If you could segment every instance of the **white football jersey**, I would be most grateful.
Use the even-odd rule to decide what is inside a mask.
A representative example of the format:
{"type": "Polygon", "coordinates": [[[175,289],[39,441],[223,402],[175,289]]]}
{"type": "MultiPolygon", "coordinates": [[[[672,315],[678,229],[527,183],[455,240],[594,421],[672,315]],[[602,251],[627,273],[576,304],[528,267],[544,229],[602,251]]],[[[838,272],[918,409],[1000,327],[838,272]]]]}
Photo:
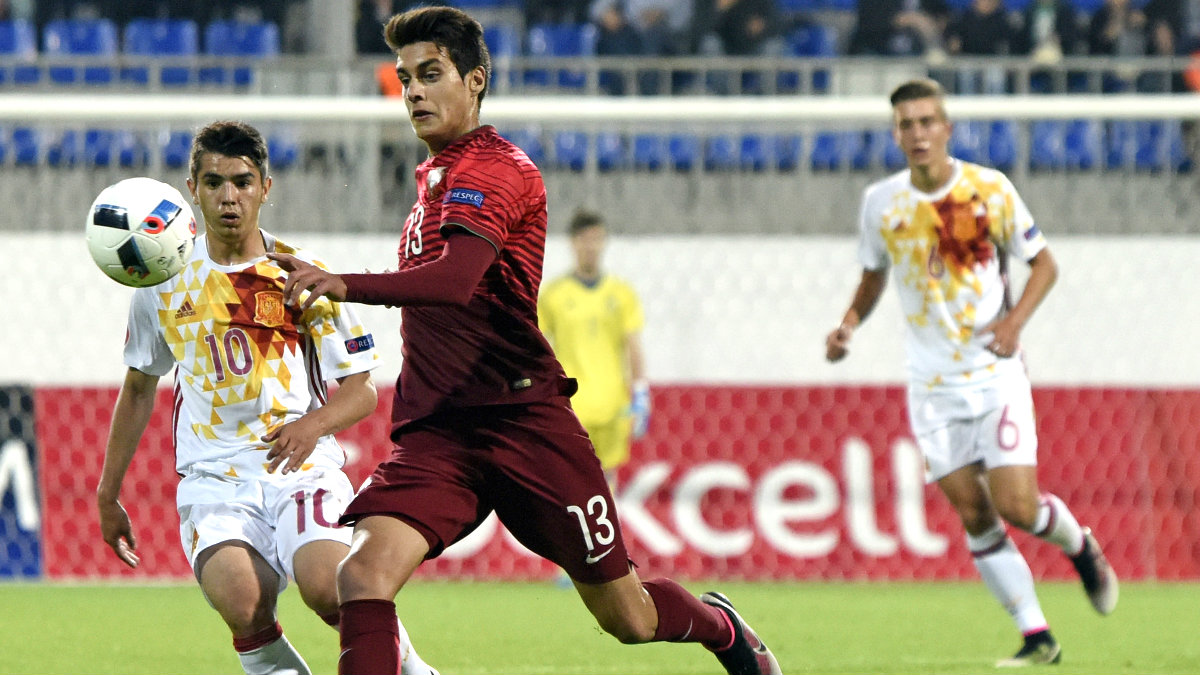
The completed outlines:
{"type": "Polygon", "coordinates": [[[1029,262],[1047,243],[1009,179],[1002,172],[954,159],[951,180],[934,194],[916,190],[906,169],[866,188],[860,215],[859,261],[866,269],[879,271],[890,267],[907,325],[907,351],[910,382],[915,387],[982,387],[999,374],[1023,368],[1019,358],[1001,359],[986,349],[992,335],[981,330],[1011,307],[1007,268],[1009,256],[1029,262]]]}
{"type": "MultiPolygon", "coordinates": [[[[180,274],[161,284],[136,290],[131,303],[124,357],[125,365],[159,377],[176,369],[173,418],[176,469],[181,475],[196,471],[257,478],[265,476],[267,446],[260,437],[324,404],[327,395],[326,382],[375,368],[379,358],[373,339],[348,305],[322,298],[303,312],[285,305],[282,290],[287,273],[267,257],[234,265],[220,265],[210,260],[204,235],[197,238],[191,258],[180,274]]],[[[342,467],[346,453],[331,435],[322,438],[305,466],[342,467]]],[[[289,253],[323,267],[320,262],[262,232],[267,251],[289,253]]]]}

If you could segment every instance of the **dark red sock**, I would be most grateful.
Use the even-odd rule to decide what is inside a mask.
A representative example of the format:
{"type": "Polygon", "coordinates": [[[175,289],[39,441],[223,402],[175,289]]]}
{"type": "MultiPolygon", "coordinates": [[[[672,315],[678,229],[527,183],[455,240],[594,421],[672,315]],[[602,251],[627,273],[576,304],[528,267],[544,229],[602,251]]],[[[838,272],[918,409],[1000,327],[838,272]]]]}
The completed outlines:
{"type": "Polygon", "coordinates": [[[399,675],[400,664],[398,622],[394,602],[386,600],[367,599],[350,601],[341,604],[339,629],[341,650],[337,672],[341,675],[399,675]]]}
{"type": "Polygon", "coordinates": [[[643,582],[643,587],[647,590],[655,604],[658,615],[658,626],[652,641],[683,642],[698,642],[709,648],[723,648],[733,640],[732,629],[723,612],[715,607],[705,604],[677,583],[669,579],[660,578],[643,582]]]}
{"type": "Polygon", "coordinates": [[[274,642],[280,638],[283,634],[281,626],[277,621],[274,625],[248,636],[239,638],[234,636],[233,641],[233,645],[236,651],[240,653],[248,652],[265,646],[274,642]]]}

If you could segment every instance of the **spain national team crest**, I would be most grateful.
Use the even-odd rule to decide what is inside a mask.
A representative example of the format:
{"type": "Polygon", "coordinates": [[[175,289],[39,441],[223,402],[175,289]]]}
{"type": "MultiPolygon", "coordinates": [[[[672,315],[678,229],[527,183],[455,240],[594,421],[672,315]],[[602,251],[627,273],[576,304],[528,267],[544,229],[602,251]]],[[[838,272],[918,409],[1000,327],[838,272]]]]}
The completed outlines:
{"type": "Polygon", "coordinates": [[[275,291],[260,291],[255,294],[255,310],[254,321],[268,327],[277,327],[283,325],[285,317],[285,306],[283,292],[275,291]]]}

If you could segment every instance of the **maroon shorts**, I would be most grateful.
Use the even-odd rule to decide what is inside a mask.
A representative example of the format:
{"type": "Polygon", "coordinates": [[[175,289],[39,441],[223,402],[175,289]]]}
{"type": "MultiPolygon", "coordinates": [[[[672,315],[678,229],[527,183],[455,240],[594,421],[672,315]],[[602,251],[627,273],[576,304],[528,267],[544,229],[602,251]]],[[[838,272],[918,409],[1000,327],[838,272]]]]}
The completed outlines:
{"type": "Polygon", "coordinates": [[[446,547],[470,533],[494,510],[508,530],[528,549],[562,567],[573,579],[585,583],[604,583],[627,575],[630,564],[606,478],[589,439],[565,397],[530,404],[486,406],[439,413],[408,424],[396,431],[392,456],[379,465],[346,510],[340,522],[349,525],[368,515],[390,515],[401,519],[422,533],[431,548],[426,558],[436,558],[446,547]]]}

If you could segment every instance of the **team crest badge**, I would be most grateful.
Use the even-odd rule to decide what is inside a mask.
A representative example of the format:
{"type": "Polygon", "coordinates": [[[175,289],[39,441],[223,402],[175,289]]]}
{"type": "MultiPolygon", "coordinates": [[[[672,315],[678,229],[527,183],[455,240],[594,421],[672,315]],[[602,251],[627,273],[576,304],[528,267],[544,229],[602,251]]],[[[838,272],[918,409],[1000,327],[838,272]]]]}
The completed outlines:
{"type": "Polygon", "coordinates": [[[254,321],[268,327],[278,327],[284,323],[285,315],[285,306],[282,292],[276,291],[261,291],[255,294],[255,310],[254,321]]]}

